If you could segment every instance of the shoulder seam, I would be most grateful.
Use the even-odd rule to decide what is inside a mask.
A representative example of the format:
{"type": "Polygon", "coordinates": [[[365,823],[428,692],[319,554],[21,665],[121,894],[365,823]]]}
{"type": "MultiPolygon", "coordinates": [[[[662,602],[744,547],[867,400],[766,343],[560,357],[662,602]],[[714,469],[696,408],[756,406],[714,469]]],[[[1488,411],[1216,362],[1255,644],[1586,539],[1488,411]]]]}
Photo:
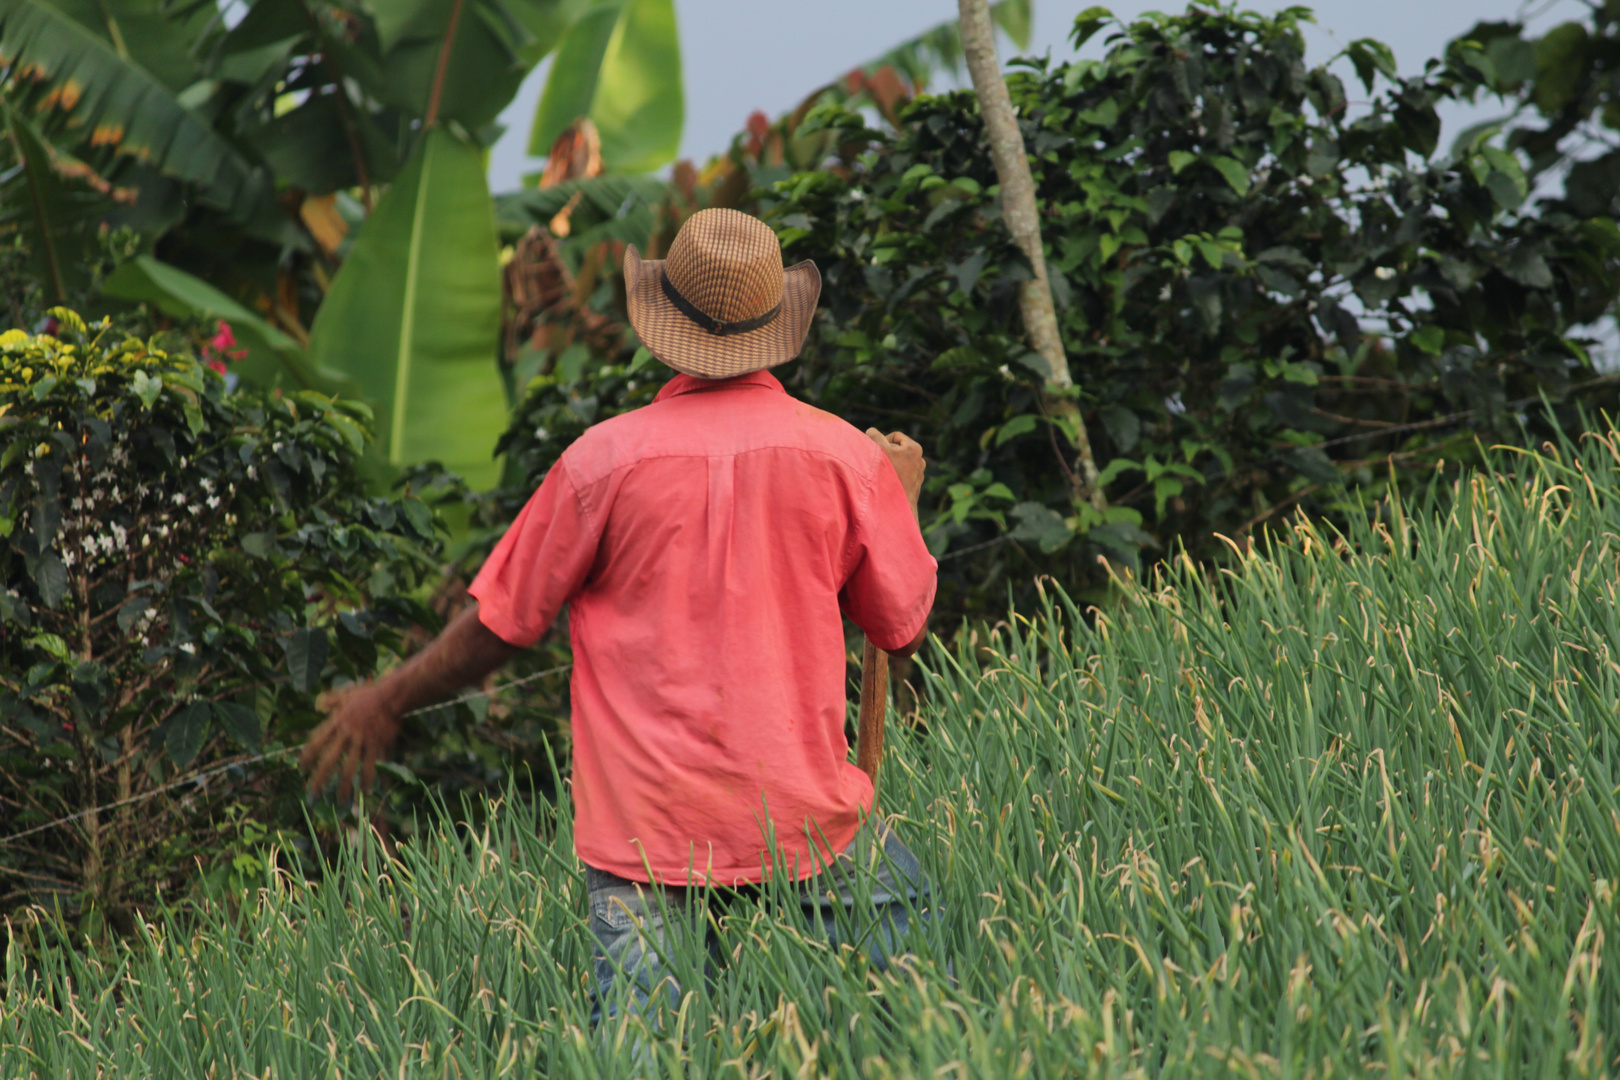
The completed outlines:
{"type": "MultiPolygon", "coordinates": [[[[851,460],[849,456],[816,449],[782,443],[773,443],[730,453],[716,454],[675,452],[650,454],[615,464],[597,476],[582,481],[575,476],[570,465],[567,476],[578,492],[584,486],[597,484],[616,473],[646,462],[672,459],[717,460],[740,457],[768,450],[787,450],[830,461],[844,466],[860,479],[864,487],[870,488],[872,475],[871,463],[851,460]]],[[[566,453],[558,461],[563,464],[567,457],[566,453]]]]}

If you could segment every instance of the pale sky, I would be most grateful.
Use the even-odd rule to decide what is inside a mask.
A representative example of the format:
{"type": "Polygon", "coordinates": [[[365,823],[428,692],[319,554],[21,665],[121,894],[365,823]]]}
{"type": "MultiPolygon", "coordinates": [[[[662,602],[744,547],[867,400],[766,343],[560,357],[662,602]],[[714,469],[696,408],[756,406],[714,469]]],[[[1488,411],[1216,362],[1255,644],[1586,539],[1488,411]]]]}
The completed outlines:
{"type": "MultiPolygon", "coordinates": [[[[686,111],[681,154],[700,163],[724,148],[756,108],[773,117],[793,107],[811,90],[906,39],[956,14],[956,0],[675,0],[683,53],[686,111]]],[[[1374,37],[1392,46],[1402,73],[1415,73],[1449,41],[1479,21],[1530,17],[1534,26],[1544,27],[1581,16],[1580,0],[1315,0],[1246,0],[1244,8],[1270,12],[1301,2],[1315,9],[1319,26],[1308,31],[1308,63],[1325,59],[1356,38],[1374,37]]],[[[529,127],[546,71],[542,64],[501,119],[510,129],[490,155],[490,179],[496,192],[518,187],[521,175],[540,166],[525,155],[529,127]]],[[[1066,39],[1075,15],[1097,0],[1034,0],[1035,25],[1029,52],[1063,58],[1074,54],[1066,39]]],[[[1123,19],[1151,10],[1181,10],[1182,3],[1120,0],[1107,6],[1123,19]]],[[[1447,114],[1447,139],[1474,120],[1492,115],[1489,110],[1447,114]]],[[[1011,55],[1006,39],[1001,40],[1003,60],[1011,55]]],[[[1086,52],[1099,50],[1095,39],[1086,52]]]]}

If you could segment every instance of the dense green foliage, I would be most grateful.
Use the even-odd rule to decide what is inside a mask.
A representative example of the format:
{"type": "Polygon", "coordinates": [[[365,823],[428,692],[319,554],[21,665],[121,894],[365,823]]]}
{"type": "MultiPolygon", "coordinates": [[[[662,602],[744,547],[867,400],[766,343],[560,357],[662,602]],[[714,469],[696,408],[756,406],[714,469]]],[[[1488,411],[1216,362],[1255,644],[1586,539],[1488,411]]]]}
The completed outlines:
{"type": "MultiPolygon", "coordinates": [[[[1076,40],[1108,32],[1105,59],[1029,64],[1009,79],[1031,156],[1062,331],[1111,504],[1102,517],[1075,497],[1072,436],[1043,395],[1044,365],[1027,347],[1015,297],[1029,271],[999,221],[998,190],[972,93],[923,97],[900,113],[898,131],[869,130],[862,115],[825,104],[793,125],[787,147],[817,139],[828,165],[754,194],[782,235],[787,259],[814,258],[824,273],[823,312],[804,359],[781,372],[791,391],[864,427],[903,428],[923,442],[933,463],[925,526],[944,563],[945,609],[990,612],[1040,571],[1083,589],[1099,580],[1095,556],[1162,558],[1184,542],[1199,558],[1219,553],[1215,532],[1237,536],[1283,510],[1341,513],[1391,480],[1412,484],[1438,463],[1471,460],[1475,435],[1516,440],[1526,419],[1536,435],[1576,420],[1566,394],[1613,394],[1588,355],[1592,325],[1609,316],[1620,282],[1620,235],[1607,208],[1557,190],[1527,202],[1533,169],[1568,159],[1581,120],[1604,112],[1599,91],[1577,96],[1544,161],[1519,152],[1532,122],[1471,132],[1448,152],[1439,147],[1438,105],[1497,94],[1537,101],[1561,56],[1513,35],[1530,66],[1505,82],[1495,65],[1516,25],[1465,34],[1419,77],[1398,79],[1385,46],[1360,40],[1346,50],[1366,100],[1351,102],[1331,56],[1307,66],[1298,10],[1270,16],[1201,7],[1117,24],[1096,9],[1077,20],[1076,40]]],[[[503,445],[530,484],[585,425],[648,401],[666,373],[633,363],[631,348],[593,353],[579,344],[532,384],[503,445]]],[[[1590,51],[1614,37],[1608,16],[1594,12],[1590,51]]],[[[639,225],[628,216],[596,225],[617,240],[639,225]]]]}
{"type": "Polygon", "coordinates": [[[720,968],[706,985],[701,947],[675,950],[689,996],[656,1033],[635,1022],[589,1031],[589,944],[567,810],[508,804],[482,829],[440,824],[391,860],[364,843],[321,885],[275,871],[238,917],[213,909],[195,926],[143,923],[140,938],[108,956],[49,947],[35,963],[13,950],[0,1011],[0,1072],[9,1077],[181,1075],[590,1076],[1122,1076],[1605,1075],[1618,1065],[1609,1027],[1620,1008],[1620,978],[1604,949],[1620,930],[1616,894],[1620,669],[1620,437],[1536,456],[1490,453],[1495,469],[1407,508],[1391,504],[1344,539],[1306,525],[1224,574],[1177,563],[1093,624],[1050,589],[1045,610],[931,656],[932,705],[895,734],[882,782],[884,804],[934,880],[943,913],[904,972],[876,975],[857,953],[830,953],[770,906],[734,905],[718,923],[720,968]],[[632,1063],[640,1039],[654,1063],[632,1063]]]}
{"type": "MultiPolygon", "coordinates": [[[[1603,316],[1620,288],[1620,233],[1609,219],[1584,220],[1555,205],[1521,214],[1528,186],[1519,159],[1482,133],[1450,155],[1439,154],[1437,105],[1474,87],[1478,73],[1456,61],[1403,81],[1382,44],[1358,41],[1347,49],[1370,101],[1354,107],[1328,67],[1307,68],[1295,12],[1269,16],[1195,10],[1114,27],[1105,60],[1034,66],[1009,81],[1032,159],[1062,331],[1108,487],[1108,521],[1071,496],[1069,440],[1041,404],[1044,364],[1026,348],[1014,297],[1029,270],[996,224],[995,180],[971,94],[943,95],[914,106],[899,137],[857,177],[804,176],[776,210],[792,255],[816,258],[827,280],[828,313],[801,379],[860,423],[898,417],[937,459],[936,550],[1008,535],[1049,556],[1082,537],[1122,558],[1144,542],[1165,551],[1176,536],[1201,555],[1212,550],[1211,532],[1234,534],[1270,508],[1302,501],[1331,510],[1344,487],[1386,482],[1385,456],[1412,464],[1469,455],[1473,432],[1514,436],[1526,400],[1594,377],[1579,329],[1603,316]]],[[[1009,565],[1081,575],[1083,559],[1033,557],[1009,565]]],[[[1077,42],[1109,26],[1099,12],[1078,20],[1077,42]]]]}
{"type": "Polygon", "coordinates": [[[1563,200],[1569,210],[1580,217],[1620,215],[1620,152],[1609,133],[1620,130],[1620,1],[1606,0],[1588,5],[1588,21],[1566,21],[1536,39],[1525,38],[1523,25],[1511,22],[1480,23],[1464,37],[1481,48],[1456,52],[1456,58],[1477,70],[1484,89],[1518,105],[1508,144],[1524,153],[1530,162],[1529,173],[1534,179],[1567,170],[1562,186],[1563,200]]]}
{"type": "MultiPolygon", "coordinates": [[[[285,396],[226,391],[224,378],[195,358],[55,309],[55,335],[0,334],[0,739],[0,805],[13,833],[106,804],[143,796],[239,753],[296,744],[316,716],[312,696],[333,681],[368,676],[421,613],[402,596],[437,571],[433,513],[416,497],[380,499],[365,495],[355,467],[368,436],[368,409],[308,392],[285,396]]],[[[237,799],[256,813],[273,794],[297,790],[283,764],[279,772],[249,766],[216,777],[183,802],[172,797],[82,817],[0,846],[0,908],[52,896],[68,914],[128,921],[130,904],[149,900],[153,889],[189,871],[199,828],[206,831],[204,852],[217,840],[207,824],[237,799]]],[[[289,803],[280,813],[295,825],[297,812],[289,803]]]]}
{"type": "Polygon", "coordinates": [[[653,169],[671,159],[683,124],[680,54],[672,0],[457,0],[248,0],[228,5],[121,0],[0,0],[0,244],[20,236],[34,266],[25,297],[103,314],[145,303],[173,318],[228,320],[246,350],[238,374],[258,384],[360,396],[377,412],[379,437],[368,450],[368,470],[380,491],[397,470],[438,459],[484,488],[497,476],[491,453],[507,409],[498,364],[501,285],[485,166],[486,151],[503,129],[494,121],[536,63],[555,50],[546,99],[551,115],[594,120],[609,165],[653,169]],[[129,227],[139,242],[105,282],[89,271],[107,228],[129,227]],[[378,327],[398,329],[396,341],[377,341],[378,327]]]}

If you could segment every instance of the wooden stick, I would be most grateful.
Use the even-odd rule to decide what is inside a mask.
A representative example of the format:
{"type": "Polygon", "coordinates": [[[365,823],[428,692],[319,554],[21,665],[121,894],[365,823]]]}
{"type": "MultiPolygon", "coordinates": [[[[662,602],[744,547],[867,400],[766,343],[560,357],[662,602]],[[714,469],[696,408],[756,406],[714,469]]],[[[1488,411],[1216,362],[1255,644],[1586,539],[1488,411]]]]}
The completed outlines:
{"type": "Polygon", "coordinates": [[[857,741],[857,766],[871,778],[875,789],[882,756],[887,703],[888,653],[875,647],[869,639],[865,643],[862,667],[860,708],[857,741]]]}

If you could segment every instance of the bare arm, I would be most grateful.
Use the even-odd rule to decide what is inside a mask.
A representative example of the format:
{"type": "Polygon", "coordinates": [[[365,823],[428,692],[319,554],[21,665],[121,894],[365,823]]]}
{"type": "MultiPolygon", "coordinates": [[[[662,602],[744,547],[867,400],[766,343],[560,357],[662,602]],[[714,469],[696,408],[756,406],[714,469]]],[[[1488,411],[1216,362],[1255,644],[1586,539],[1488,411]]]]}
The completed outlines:
{"type": "Polygon", "coordinates": [[[520,652],[482,624],[476,602],[457,616],[431,644],[379,679],[340,690],[323,703],[329,717],[312,732],[299,762],[310,774],[308,788],[312,794],[322,789],[336,769],[339,800],[347,800],[355,769],[360,770],[362,787],[368,790],[373,782],[376,759],[387,750],[397,735],[402,717],[415,709],[444,700],[462,688],[481,681],[520,652]]]}

